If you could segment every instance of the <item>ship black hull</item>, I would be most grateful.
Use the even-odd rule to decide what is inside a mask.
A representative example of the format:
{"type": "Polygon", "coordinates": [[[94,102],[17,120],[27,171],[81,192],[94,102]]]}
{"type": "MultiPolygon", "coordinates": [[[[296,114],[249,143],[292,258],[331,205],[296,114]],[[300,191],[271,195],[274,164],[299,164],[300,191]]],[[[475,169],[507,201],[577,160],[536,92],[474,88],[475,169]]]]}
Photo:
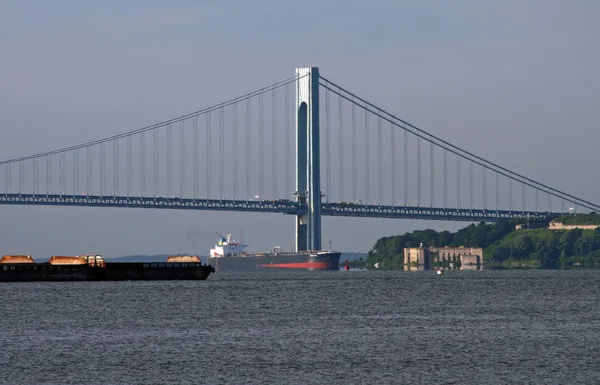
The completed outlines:
{"type": "Polygon", "coordinates": [[[214,270],[210,265],[203,265],[199,263],[108,263],[103,267],[98,267],[87,265],[52,265],[48,263],[24,264],[0,264],[0,282],[60,281],[113,281],[136,280],[206,280],[214,270]]]}
{"type": "Polygon", "coordinates": [[[218,258],[208,257],[208,263],[216,268],[216,272],[235,271],[239,272],[256,271],[265,271],[294,269],[311,270],[339,270],[339,260],[341,255],[340,251],[314,254],[305,253],[273,254],[252,254],[245,256],[227,256],[218,258]]]}

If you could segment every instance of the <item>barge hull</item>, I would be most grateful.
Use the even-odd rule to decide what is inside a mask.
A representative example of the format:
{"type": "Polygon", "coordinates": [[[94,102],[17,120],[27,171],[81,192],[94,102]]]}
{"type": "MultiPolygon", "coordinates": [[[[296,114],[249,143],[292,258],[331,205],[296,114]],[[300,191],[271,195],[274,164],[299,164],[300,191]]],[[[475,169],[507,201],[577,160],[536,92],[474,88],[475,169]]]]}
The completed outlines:
{"type": "Polygon", "coordinates": [[[53,265],[49,263],[5,264],[0,265],[0,282],[62,281],[112,281],[135,280],[206,280],[214,270],[210,265],[203,265],[199,263],[109,263],[102,267],[87,265],[53,265]]]}

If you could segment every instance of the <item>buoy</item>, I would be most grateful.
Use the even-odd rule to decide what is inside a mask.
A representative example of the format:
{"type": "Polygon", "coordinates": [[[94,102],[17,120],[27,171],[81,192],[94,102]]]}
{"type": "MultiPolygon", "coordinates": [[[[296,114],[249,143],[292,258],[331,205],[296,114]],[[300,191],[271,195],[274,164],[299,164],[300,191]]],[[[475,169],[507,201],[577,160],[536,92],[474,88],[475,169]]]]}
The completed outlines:
{"type": "Polygon", "coordinates": [[[344,268],[345,270],[349,270],[350,268],[348,263],[348,259],[345,260],[345,264],[344,268]]]}
{"type": "Polygon", "coordinates": [[[444,271],[442,270],[437,270],[437,274],[440,275],[444,274],[444,271]]]}

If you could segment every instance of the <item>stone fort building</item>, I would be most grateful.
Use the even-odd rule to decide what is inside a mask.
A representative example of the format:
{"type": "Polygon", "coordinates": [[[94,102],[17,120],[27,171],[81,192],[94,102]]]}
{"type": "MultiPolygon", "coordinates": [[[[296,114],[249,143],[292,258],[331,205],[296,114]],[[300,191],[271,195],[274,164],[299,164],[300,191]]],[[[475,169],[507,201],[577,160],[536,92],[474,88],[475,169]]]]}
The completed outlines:
{"type": "Polygon", "coordinates": [[[455,266],[459,266],[463,269],[481,269],[483,266],[483,248],[455,247],[425,247],[421,246],[417,248],[404,248],[404,266],[417,266],[422,267],[426,270],[432,268],[434,264],[446,265],[451,263],[455,266]]]}

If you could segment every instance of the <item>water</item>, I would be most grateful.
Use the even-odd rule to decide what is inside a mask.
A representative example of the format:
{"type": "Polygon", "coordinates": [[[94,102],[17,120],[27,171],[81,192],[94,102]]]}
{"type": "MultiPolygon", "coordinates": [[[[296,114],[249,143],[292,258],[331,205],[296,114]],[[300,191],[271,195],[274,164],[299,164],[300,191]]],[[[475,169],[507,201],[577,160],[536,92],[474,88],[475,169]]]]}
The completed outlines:
{"type": "Polygon", "coordinates": [[[439,276],[431,272],[296,272],[214,275],[204,282],[0,283],[0,331],[0,384],[199,384],[307,384],[392,383],[465,384],[498,383],[571,384],[600,382],[600,272],[596,271],[456,271],[439,276]]]}

